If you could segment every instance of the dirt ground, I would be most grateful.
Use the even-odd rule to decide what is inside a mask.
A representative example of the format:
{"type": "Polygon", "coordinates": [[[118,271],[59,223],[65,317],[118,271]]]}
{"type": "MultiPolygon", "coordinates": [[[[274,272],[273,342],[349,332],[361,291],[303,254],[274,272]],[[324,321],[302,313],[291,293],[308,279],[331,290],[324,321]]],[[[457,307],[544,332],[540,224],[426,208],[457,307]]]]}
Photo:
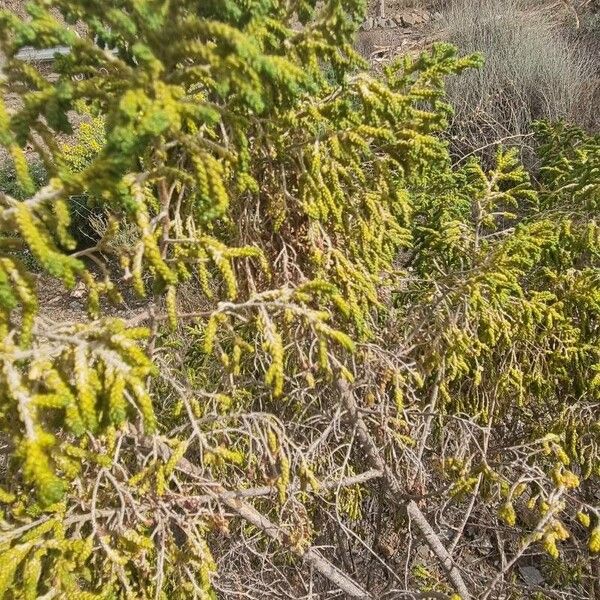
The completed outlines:
{"type": "Polygon", "coordinates": [[[0,9],[9,10],[21,16],[25,14],[24,6],[24,2],[21,0],[0,0],[0,9]]]}

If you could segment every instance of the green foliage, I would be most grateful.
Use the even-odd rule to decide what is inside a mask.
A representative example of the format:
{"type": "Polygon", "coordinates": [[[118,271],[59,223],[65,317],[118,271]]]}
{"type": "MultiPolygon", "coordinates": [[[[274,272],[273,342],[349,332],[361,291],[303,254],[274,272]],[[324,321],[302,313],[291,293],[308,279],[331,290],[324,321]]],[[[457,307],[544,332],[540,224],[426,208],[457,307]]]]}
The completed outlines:
{"type": "MultiPolygon", "coordinates": [[[[62,146],[62,159],[68,170],[74,174],[81,173],[96,157],[101,150],[105,142],[105,124],[102,116],[95,116],[91,114],[82,106],[82,116],[84,120],[77,126],[71,140],[62,146]]],[[[71,196],[68,201],[70,220],[69,231],[80,246],[88,247],[98,240],[98,233],[94,228],[95,221],[101,218],[104,214],[101,204],[98,200],[85,193],[71,196]]]]}
{"type": "MultiPolygon", "coordinates": [[[[598,141],[574,130],[541,124],[543,184],[535,186],[511,150],[501,150],[489,172],[475,161],[454,168],[441,137],[451,113],[444,95],[444,79],[482,62],[441,43],[417,58],[402,58],[376,77],[363,71],[350,37],[366,10],[361,0],[279,1],[41,0],[30,4],[28,22],[0,11],[0,44],[8,59],[2,93],[18,88],[22,104],[10,111],[0,99],[0,142],[13,157],[16,185],[0,188],[0,429],[12,437],[11,475],[1,491],[0,591],[9,598],[33,598],[53,592],[64,598],[216,598],[218,591],[216,537],[230,526],[218,493],[267,485],[273,491],[255,503],[285,530],[284,542],[299,556],[317,535],[312,519],[321,481],[362,470],[364,453],[342,436],[337,380],[355,382],[359,404],[377,425],[379,440],[393,471],[411,481],[425,468],[448,480],[448,502],[470,496],[495,507],[504,523],[555,556],[567,538],[564,497],[598,474],[597,379],[589,373],[600,372],[597,201],[598,141]],[[35,279],[15,256],[15,246],[29,249],[46,273],[69,288],[84,283],[90,318],[56,324],[39,303],[35,279]],[[75,247],[69,201],[85,196],[107,216],[101,239],[83,251],[75,247]],[[68,45],[69,53],[56,59],[57,82],[49,83],[36,68],[15,58],[20,48],[68,45]],[[452,425],[455,417],[494,436],[489,455],[452,425]],[[21,148],[33,143],[50,177],[39,190],[21,148]],[[521,526],[516,509],[527,495],[533,502],[534,530],[521,526]],[[130,291],[138,294],[141,313],[124,318],[118,303],[130,291]],[[426,413],[437,412],[433,441],[418,442],[426,413]],[[73,144],[57,144],[57,135],[72,132],[73,114],[84,115],[73,144]],[[85,22],[89,34],[79,38],[68,23],[85,22]],[[127,226],[129,244],[115,243],[127,226]]],[[[357,484],[330,498],[350,521],[360,520],[368,490],[357,484]]],[[[235,525],[236,538],[265,540],[254,526],[235,525]]],[[[586,534],[596,551],[597,527],[586,534]]]]}
{"type": "Polygon", "coordinates": [[[577,127],[563,123],[552,126],[542,122],[537,124],[537,132],[540,145],[539,152],[542,159],[541,178],[544,188],[545,208],[563,211],[595,210],[600,206],[600,172],[598,168],[600,161],[600,136],[587,134],[577,127]]]}
{"type": "MultiPolygon", "coordinates": [[[[25,199],[23,191],[19,185],[14,165],[9,161],[0,168],[0,188],[6,193],[19,200],[25,199]]],[[[47,174],[42,164],[38,162],[29,165],[29,170],[35,186],[38,189],[47,183],[47,174]]]]}

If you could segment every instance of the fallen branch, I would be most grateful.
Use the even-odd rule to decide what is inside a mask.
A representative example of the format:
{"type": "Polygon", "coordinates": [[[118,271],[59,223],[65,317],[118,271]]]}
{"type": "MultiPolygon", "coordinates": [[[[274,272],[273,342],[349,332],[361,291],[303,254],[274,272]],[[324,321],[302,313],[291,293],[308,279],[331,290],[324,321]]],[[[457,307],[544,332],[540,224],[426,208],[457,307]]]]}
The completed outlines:
{"type": "MultiPolygon", "coordinates": [[[[356,427],[356,435],[364,450],[367,460],[372,467],[382,472],[382,477],[392,502],[399,506],[402,501],[403,495],[402,489],[395,475],[385,462],[357,408],[354,396],[347,383],[341,379],[338,383],[342,396],[342,401],[350,419],[356,427]]],[[[471,596],[461,575],[448,552],[414,500],[410,500],[406,506],[406,512],[417,528],[421,536],[432,552],[439,560],[462,600],[470,600],[471,596]]]]}
{"type": "Polygon", "coordinates": [[[431,591],[425,592],[417,592],[395,591],[391,590],[385,597],[385,600],[450,600],[447,594],[440,592],[431,591]]]}
{"type": "MultiPolygon", "coordinates": [[[[351,598],[357,598],[365,600],[372,600],[372,596],[351,578],[326,559],[318,550],[312,547],[305,549],[293,547],[289,544],[285,531],[256,510],[253,506],[236,496],[231,496],[232,492],[227,490],[219,484],[211,482],[210,492],[215,494],[215,498],[220,500],[245,520],[249,522],[283,547],[301,558],[304,562],[310,566],[351,598]]],[[[182,457],[177,466],[177,470],[194,477],[204,477],[203,471],[186,459],[182,457]]],[[[159,446],[164,454],[170,455],[171,451],[164,443],[159,446]]]]}

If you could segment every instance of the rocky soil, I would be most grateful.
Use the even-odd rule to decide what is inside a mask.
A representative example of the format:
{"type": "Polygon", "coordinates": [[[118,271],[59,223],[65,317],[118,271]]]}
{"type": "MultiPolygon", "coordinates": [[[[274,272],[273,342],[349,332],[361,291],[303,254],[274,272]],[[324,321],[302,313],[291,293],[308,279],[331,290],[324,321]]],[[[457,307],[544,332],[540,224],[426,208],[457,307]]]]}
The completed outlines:
{"type": "Polygon", "coordinates": [[[377,1],[371,7],[370,14],[360,28],[356,38],[356,48],[364,57],[375,61],[402,53],[410,52],[417,48],[425,47],[431,34],[435,28],[434,24],[442,18],[441,13],[422,8],[410,8],[398,9],[393,6],[402,3],[387,2],[383,17],[380,13],[377,1]],[[377,5],[377,10],[372,9],[377,5]]]}

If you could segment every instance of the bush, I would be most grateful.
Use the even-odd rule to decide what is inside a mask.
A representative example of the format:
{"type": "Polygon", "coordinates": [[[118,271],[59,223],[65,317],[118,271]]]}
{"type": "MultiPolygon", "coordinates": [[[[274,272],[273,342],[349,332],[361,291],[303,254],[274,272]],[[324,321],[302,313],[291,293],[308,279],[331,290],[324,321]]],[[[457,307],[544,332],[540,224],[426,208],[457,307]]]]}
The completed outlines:
{"type": "MultiPolygon", "coordinates": [[[[0,190],[19,200],[23,200],[26,196],[23,190],[19,184],[18,178],[15,167],[10,159],[6,158],[5,163],[0,166],[0,190]]],[[[36,160],[29,165],[29,171],[35,186],[38,189],[47,183],[48,177],[46,170],[41,162],[36,160]]]]}
{"type": "Polygon", "coordinates": [[[445,13],[449,39],[465,52],[483,52],[486,61],[483,69],[466,73],[450,81],[448,89],[456,115],[451,129],[454,150],[457,156],[502,139],[510,138],[510,143],[529,145],[533,122],[538,119],[565,120],[587,124],[593,107],[584,101],[586,88],[594,74],[593,55],[585,52],[574,40],[569,40],[561,33],[560,26],[548,9],[514,0],[459,0],[450,4],[445,13]]]}
{"type": "MultiPolygon", "coordinates": [[[[113,0],[39,0],[30,4],[28,23],[0,11],[0,46],[8,57],[6,80],[21,94],[21,109],[10,112],[0,99],[0,142],[12,154],[22,200],[0,193],[0,431],[11,437],[10,458],[0,489],[0,597],[10,600],[49,597],[82,600],[177,600],[243,597],[386,597],[392,586],[466,599],[531,594],[514,570],[524,553],[583,563],[600,549],[600,530],[594,494],[600,469],[597,409],[600,398],[599,195],[600,142],[575,129],[540,124],[542,176],[536,187],[512,151],[499,150],[489,171],[472,159],[454,167],[443,138],[450,111],[444,95],[444,79],[481,63],[443,43],[416,58],[403,58],[378,75],[363,72],[350,40],[366,9],[360,0],[242,0],[113,0]],[[15,242],[29,249],[46,273],[69,288],[84,282],[90,317],[62,323],[39,302],[34,277],[12,254],[15,242]],[[54,138],[68,131],[83,103],[102,114],[106,134],[77,170],[54,138]],[[99,242],[81,253],[70,235],[69,198],[88,193],[104,211],[99,242]],[[21,46],[68,45],[70,54],[56,61],[53,85],[14,57],[21,46]],[[42,135],[51,180],[37,191],[22,152],[26,143],[42,135]],[[141,310],[130,316],[118,303],[131,288],[140,297],[141,310]],[[411,536],[417,531],[434,556],[421,567],[411,536]],[[469,532],[493,549],[474,562],[469,532]],[[76,37],[65,22],[87,23],[90,37],[76,37]],[[191,307],[187,292],[195,283],[199,300],[191,307]],[[496,543],[507,556],[499,564],[496,543]],[[93,273],[81,259],[94,261],[93,273]]],[[[572,596],[591,597],[594,577],[583,574],[572,596]]]]}
{"type": "MultiPolygon", "coordinates": [[[[84,170],[98,153],[104,144],[104,122],[101,117],[92,115],[84,108],[82,113],[79,117],[80,121],[68,141],[61,145],[64,164],[74,176],[84,170]]],[[[104,212],[86,192],[69,198],[68,205],[70,216],[70,232],[80,245],[87,246],[99,239],[98,233],[93,225],[98,223],[98,219],[102,219],[104,212]]],[[[26,196],[13,163],[7,156],[5,164],[0,168],[0,190],[19,200],[25,200],[26,196]]],[[[38,157],[28,158],[28,169],[35,189],[39,190],[48,183],[49,175],[43,163],[38,157]]]]}
{"type": "MultiPolygon", "coordinates": [[[[78,116],[80,120],[69,140],[62,145],[62,152],[65,165],[74,176],[80,173],[94,160],[105,144],[105,125],[104,120],[101,116],[93,115],[83,106],[78,116]]],[[[70,230],[79,247],[84,248],[94,245],[100,239],[96,224],[103,219],[105,212],[98,200],[90,196],[88,192],[84,191],[79,194],[72,195],[68,201],[70,216],[70,230]]]]}

